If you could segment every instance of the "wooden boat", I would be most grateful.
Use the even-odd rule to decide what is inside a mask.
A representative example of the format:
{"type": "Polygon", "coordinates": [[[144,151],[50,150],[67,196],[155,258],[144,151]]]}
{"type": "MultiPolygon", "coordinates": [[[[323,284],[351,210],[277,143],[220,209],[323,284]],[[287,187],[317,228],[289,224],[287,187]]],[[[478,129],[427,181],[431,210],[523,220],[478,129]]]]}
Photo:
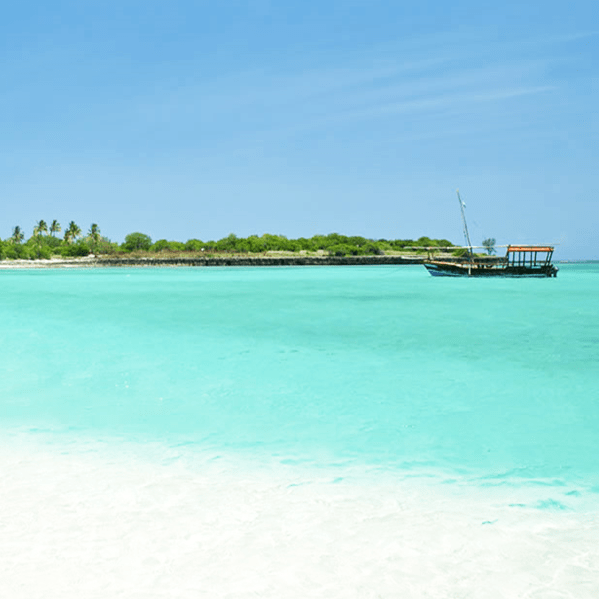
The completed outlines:
{"type": "Polygon", "coordinates": [[[431,259],[423,261],[425,266],[432,276],[481,276],[526,277],[556,277],[558,270],[551,262],[552,255],[554,250],[553,246],[542,246],[524,245],[513,246],[509,245],[505,257],[478,257],[471,253],[463,257],[455,258],[431,259]]]}
{"type": "Polygon", "coordinates": [[[481,249],[471,245],[464,212],[464,204],[461,199],[458,190],[458,198],[460,205],[465,237],[468,245],[463,248],[467,251],[463,256],[434,259],[430,258],[422,262],[432,276],[473,277],[488,276],[517,277],[556,277],[558,270],[551,262],[555,246],[547,245],[508,245],[505,257],[487,256],[477,256],[473,253],[473,249],[481,249]]]}

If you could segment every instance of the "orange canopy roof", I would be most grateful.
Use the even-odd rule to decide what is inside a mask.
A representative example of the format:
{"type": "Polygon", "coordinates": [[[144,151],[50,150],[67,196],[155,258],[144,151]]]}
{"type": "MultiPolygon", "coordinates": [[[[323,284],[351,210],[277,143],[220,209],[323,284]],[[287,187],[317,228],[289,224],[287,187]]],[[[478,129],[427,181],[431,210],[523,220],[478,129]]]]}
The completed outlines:
{"type": "Polygon", "coordinates": [[[508,246],[508,252],[551,252],[554,248],[550,246],[508,246]]]}

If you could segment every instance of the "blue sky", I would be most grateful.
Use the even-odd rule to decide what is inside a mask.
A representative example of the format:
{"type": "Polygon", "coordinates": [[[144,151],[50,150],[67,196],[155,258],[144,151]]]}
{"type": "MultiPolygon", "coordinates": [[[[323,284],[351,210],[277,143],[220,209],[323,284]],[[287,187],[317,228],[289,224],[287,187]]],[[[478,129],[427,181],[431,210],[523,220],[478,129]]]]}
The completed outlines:
{"type": "Polygon", "coordinates": [[[120,242],[132,230],[147,233],[154,239],[217,239],[232,232],[242,236],[268,232],[295,237],[334,232],[378,238],[440,237],[463,243],[456,187],[464,198],[473,244],[494,236],[498,243],[558,242],[557,259],[599,258],[598,166],[599,162],[599,9],[594,2],[510,1],[489,5],[476,1],[251,1],[23,1],[1,9],[0,20],[0,238],[7,238],[16,224],[30,234],[36,221],[58,219],[64,226],[72,219],[85,231],[95,221],[108,238],[120,242]]]}

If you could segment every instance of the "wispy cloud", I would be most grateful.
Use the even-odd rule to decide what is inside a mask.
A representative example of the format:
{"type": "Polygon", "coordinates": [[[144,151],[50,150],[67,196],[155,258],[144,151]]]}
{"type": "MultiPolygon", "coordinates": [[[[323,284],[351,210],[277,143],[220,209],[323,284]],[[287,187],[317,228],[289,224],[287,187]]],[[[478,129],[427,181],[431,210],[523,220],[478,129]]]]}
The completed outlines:
{"type": "Polygon", "coordinates": [[[367,120],[379,119],[382,127],[402,114],[437,115],[450,112],[454,115],[467,114],[475,110],[484,110],[485,105],[510,103],[510,110],[517,99],[558,90],[561,82],[551,80],[547,74],[560,58],[504,56],[494,56],[487,46],[485,57],[481,58],[473,46],[467,49],[434,45],[408,55],[402,47],[393,55],[389,48],[343,59],[337,56],[328,63],[321,59],[318,65],[298,63],[285,69],[279,64],[266,65],[262,68],[227,74],[208,80],[200,80],[165,93],[161,91],[144,99],[138,111],[148,121],[169,127],[178,122],[183,126],[202,131],[207,135],[230,136],[234,139],[255,135],[292,135],[317,129],[324,130],[341,126],[359,126],[367,120]]]}
{"type": "Polygon", "coordinates": [[[429,96],[411,100],[402,100],[387,104],[377,104],[366,110],[349,113],[356,118],[378,115],[416,112],[445,111],[451,109],[459,108],[463,111],[472,110],[472,105],[482,103],[495,102],[512,98],[551,91],[555,88],[551,86],[535,86],[537,87],[491,89],[484,92],[479,92],[456,94],[446,94],[435,96],[429,96]]]}
{"type": "Polygon", "coordinates": [[[544,44],[550,44],[565,43],[599,36],[599,30],[588,30],[585,31],[565,33],[537,39],[533,40],[534,43],[542,42],[544,44]]]}

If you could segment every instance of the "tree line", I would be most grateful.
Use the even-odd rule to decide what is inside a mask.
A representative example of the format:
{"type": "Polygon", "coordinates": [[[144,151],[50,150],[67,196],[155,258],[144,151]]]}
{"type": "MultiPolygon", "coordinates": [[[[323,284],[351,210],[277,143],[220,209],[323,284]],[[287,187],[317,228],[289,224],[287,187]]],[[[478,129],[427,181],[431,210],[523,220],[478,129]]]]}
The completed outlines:
{"type": "Polygon", "coordinates": [[[117,245],[102,237],[98,225],[93,223],[84,237],[81,229],[74,221],[70,222],[60,238],[57,234],[62,232],[62,225],[55,219],[49,225],[43,220],[39,220],[33,228],[33,234],[25,241],[25,234],[20,226],[14,226],[11,237],[5,240],[0,240],[0,259],[48,259],[54,256],[77,257],[83,256],[98,252],[105,251],[104,246],[117,245]]]}
{"type": "Polygon", "coordinates": [[[13,228],[12,236],[4,241],[0,240],[0,259],[49,259],[53,256],[78,257],[90,255],[113,255],[133,253],[142,254],[170,254],[201,253],[205,255],[226,253],[235,254],[257,254],[269,252],[312,253],[319,252],[334,256],[363,255],[382,255],[408,249],[425,252],[425,248],[452,247],[452,243],[445,239],[432,239],[424,236],[416,240],[408,239],[401,240],[369,239],[359,236],[346,236],[335,233],[327,235],[317,235],[307,238],[290,239],[282,235],[265,234],[260,236],[254,235],[244,238],[231,234],[217,241],[204,241],[194,238],[184,242],[161,239],[154,241],[148,235],[138,232],[128,234],[122,244],[115,243],[102,235],[98,225],[93,222],[85,235],[75,222],[71,221],[60,238],[61,224],[55,220],[48,224],[42,219],[34,226],[32,235],[25,242],[25,236],[19,225],[13,228]]]}

